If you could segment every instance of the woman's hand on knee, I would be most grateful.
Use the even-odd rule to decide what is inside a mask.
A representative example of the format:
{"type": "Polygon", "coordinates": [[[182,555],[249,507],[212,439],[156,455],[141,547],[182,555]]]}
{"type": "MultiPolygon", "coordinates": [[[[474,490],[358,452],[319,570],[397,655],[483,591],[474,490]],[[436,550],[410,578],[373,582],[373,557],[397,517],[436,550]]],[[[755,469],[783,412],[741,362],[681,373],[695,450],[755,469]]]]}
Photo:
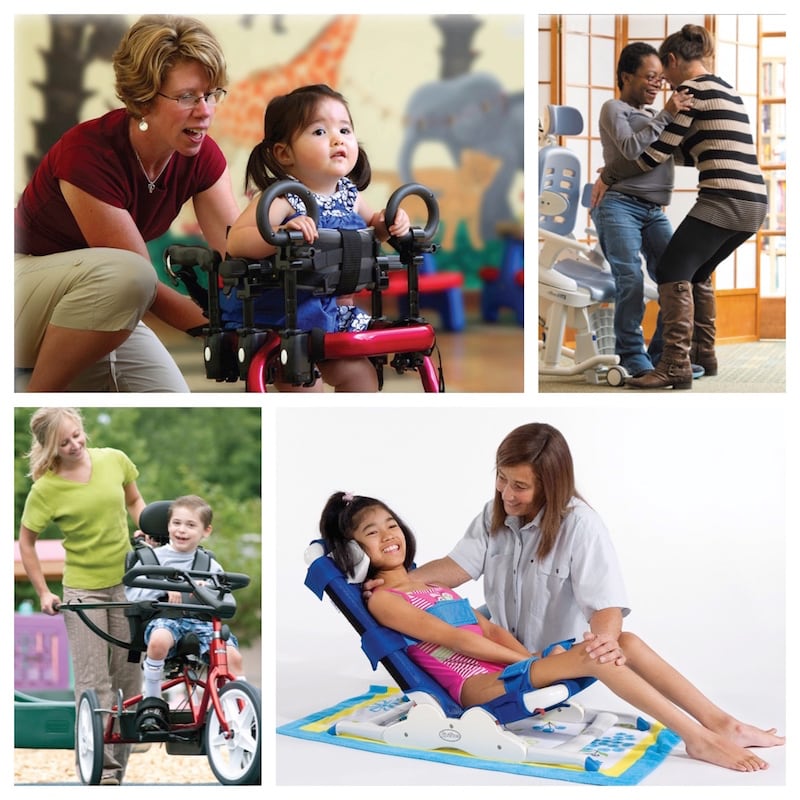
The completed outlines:
{"type": "Polygon", "coordinates": [[[606,633],[598,634],[588,631],[583,634],[586,653],[591,659],[596,660],[600,663],[613,663],[619,666],[626,664],[626,659],[622,650],[616,637],[606,633]]]}

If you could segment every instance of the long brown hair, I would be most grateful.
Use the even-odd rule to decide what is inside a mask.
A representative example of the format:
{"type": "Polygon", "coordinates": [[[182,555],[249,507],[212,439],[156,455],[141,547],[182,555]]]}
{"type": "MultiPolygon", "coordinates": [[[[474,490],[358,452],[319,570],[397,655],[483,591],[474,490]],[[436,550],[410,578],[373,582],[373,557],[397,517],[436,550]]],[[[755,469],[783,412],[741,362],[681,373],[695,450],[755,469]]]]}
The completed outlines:
{"type": "MultiPolygon", "coordinates": [[[[496,452],[496,469],[527,464],[533,471],[535,496],[542,511],[541,530],[542,536],[535,555],[540,559],[548,555],[554,547],[561,524],[566,514],[569,503],[573,497],[580,497],[575,487],[574,470],[572,458],[567,442],[559,431],[550,425],[543,423],[530,423],[515,428],[503,439],[496,452]]],[[[495,533],[504,526],[506,516],[500,491],[495,490],[490,532],[495,533]]]]}

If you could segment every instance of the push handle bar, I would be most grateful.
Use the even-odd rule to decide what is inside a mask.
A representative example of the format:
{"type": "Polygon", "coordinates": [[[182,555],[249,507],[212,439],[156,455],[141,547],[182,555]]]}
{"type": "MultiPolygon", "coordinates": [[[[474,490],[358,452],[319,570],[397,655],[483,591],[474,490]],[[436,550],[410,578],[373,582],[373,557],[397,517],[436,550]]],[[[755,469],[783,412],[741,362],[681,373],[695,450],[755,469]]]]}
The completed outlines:
{"type": "Polygon", "coordinates": [[[166,270],[172,279],[177,281],[177,274],[174,267],[192,267],[196,265],[206,272],[211,272],[220,261],[220,257],[218,253],[203,246],[183,245],[171,245],[166,248],[164,255],[166,270]]]}
{"type": "MultiPolygon", "coordinates": [[[[274,231],[270,223],[269,216],[270,207],[276,198],[291,194],[297,195],[305,205],[307,214],[318,226],[319,216],[319,208],[316,199],[308,188],[297,181],[287,180],[282,180],[271,185],[264,191],[257,204],[256,211],[256,219],[258,230],[264,240],[276,247],[284,247],[290,244],[292,232],[286,230],[274,231]]],[[[294,232],[296,237],[298,232],[294,232]]]]}
{"type": "MultiPolygon", "coordinates": [[[[407,196],[414,195],[420,197],[424,202],[426,206],[428,217],[426,224],[422,232],[422,242],[429,242],[437,232],[439,224],[439,206],[434,194],[430,189],[418,183],[408,183],[395,190],[390,197],[385,209],[385,221],[388,229],[393,225],[401,203],[407,196]]],[[[402,242],[414,236],[411,230],[407,235],[395,241],[402,242]]],[[[389,242],[396,246],[392,240],[389,242]]]]}
{"type": "Polygon", "coordinates": [[[136,565],[125,572],[123,576],[123,583],[128,586],[139,588],[147,588],[165,591],[195,592],[198,587],[197,581],[207,581],[205,588],[210,589],[216,588],[224,591],[235,590],[246,587],[250,582],[250,577],[242,573],[224,572],[214,572],[198,570],[183,570],[167,565],[136,565]]]}

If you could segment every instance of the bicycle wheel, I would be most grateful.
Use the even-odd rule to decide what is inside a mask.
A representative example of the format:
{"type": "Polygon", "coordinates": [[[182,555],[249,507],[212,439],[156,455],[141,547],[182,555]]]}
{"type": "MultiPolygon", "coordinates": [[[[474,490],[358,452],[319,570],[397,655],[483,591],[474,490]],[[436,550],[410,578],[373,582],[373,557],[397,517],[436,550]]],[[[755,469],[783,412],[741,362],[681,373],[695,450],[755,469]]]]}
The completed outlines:
{"type": "Polygon", "coordinates": [[[77,709],[75,738],[76,760],[80,778],[84,784],[99,785],[102,776],[104,755],[104,733],[98,697],[94,689],[89,689],[83,692],[77,709]]]}
{"type": "Polygon", "coordinates": [[[260,691],[243,681],[234,681],[224,685],[218,694],[223,715],[230,729],[227,737],[213,707],[209,711],[204,734],[209,765],[217,779],[224,785],[251,785],[260,784],[261,776],[261,706],[260,691]]]}

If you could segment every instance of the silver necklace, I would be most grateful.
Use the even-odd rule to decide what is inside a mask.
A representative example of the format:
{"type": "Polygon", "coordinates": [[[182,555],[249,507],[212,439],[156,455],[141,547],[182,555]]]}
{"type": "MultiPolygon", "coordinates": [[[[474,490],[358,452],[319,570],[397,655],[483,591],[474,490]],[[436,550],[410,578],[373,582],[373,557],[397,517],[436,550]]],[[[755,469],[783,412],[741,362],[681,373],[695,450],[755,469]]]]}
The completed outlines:
{"type": "Polygon", "coordinates": [[[152,194],[156,187],[156,184],[165,171],[171,160],[172,156],[171,153],[163,168],[155,178],[151,180],[137,152],[134,147],[134,153],[142,172],[146,179],[149,193],[152,194]]]}

